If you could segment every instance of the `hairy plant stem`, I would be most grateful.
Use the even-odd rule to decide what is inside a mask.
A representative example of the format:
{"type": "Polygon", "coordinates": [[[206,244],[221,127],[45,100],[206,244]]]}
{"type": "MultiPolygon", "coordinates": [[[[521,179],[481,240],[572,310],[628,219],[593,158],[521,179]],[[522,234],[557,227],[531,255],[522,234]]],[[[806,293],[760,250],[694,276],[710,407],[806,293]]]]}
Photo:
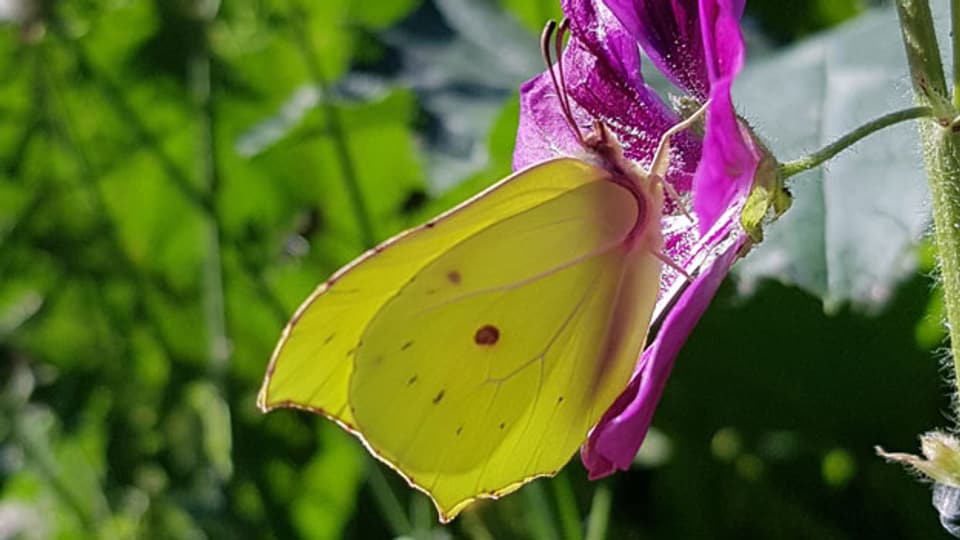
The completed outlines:
{"type": "Polygon", "coordinates": [[[960,109],[960,70],[957,69],[960,67],[960,0],[951,0],[951,30],[953,54],[953,99],[952,101],[954,108],[960,109]]]}
{"type": "MultiPolygon", "coordinates": [[[[947,121],[937,122],[920,122],[920,133],[928,179],[931,188],[935,243],[937,249],[951,351],[954,363],[954,381],[960,367],[960,138],[949,121],[957,115],[949,99],[929,4],[926,0],[898,0],[897,7],[916,100],[919,105],[932,107],[938,117],[947,121]]],[[[952,2],[956,17],[957,2],[952,2]]]]}
{"type": "Polygon", "coordinates": [[[835,141],[812,153],[799,159],[779,164],[780,173],[782,178],[788,178],[799,173],[816,167],[827,161],[842,151],[870,135],[885,128],[901,122],[922,118],[928,118],[934,115],[933,108],[926,106],[918,106],[886,114],[858,127],[835,141]]]}

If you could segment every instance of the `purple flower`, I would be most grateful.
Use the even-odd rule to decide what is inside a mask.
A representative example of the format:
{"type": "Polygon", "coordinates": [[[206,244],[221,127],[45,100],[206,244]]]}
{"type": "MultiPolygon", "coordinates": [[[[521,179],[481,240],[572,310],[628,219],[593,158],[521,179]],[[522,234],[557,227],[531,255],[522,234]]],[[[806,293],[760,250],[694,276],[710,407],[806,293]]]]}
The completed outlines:
{"type": "MultiPolygon", "coordinates": [[[[739,0],[563,0],[563,8],[571,23],[571,37],[563,53],[566,87],[577,123],[587,126],[595,118],[605,123],[617,136],[628,158],[648,167],[661,135],[682,118],[643,81],[639,46],[666,76],[698,103],[710,99],[703,138],[690,130],[673,137],[670,167],[665,179],[684,198],[691,198],[696,224],[691,223],[674,201],[667,199],[662,224],[665,253],[695,278],[691,284],[669,267],[664,269],[654,319],[664,319],[659,331],[638,361],[630,383],[598,423],[580,452],[591,478],[598,478],[629,467],[645,436],[678,351],[711,300],[747,238],[738,219],[763,153],[737,117],[730,96],[732,81],[743,65],[744,45],[739,25],[745,1],[739,0]]],[[[582,149],[564,118],[548,74],[541,74],[521,87],[521,115],[514,158],[515,170],[555,156],[582,154],[582,149]]]]}

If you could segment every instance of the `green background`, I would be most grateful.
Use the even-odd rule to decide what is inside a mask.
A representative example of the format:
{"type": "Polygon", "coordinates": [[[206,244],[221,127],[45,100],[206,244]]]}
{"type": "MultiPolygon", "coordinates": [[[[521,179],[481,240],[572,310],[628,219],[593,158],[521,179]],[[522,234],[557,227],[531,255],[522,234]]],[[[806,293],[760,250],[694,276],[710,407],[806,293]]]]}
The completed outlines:
{"type": "MultiPolygon", "coordinates": [[[[745,298],[728,282],[682,351],[654,422],[656,428],[631,471],[589,483],[577,458],[555,479],[537,481],[504,500],[477,504],[449,527],[439,527],[429,502],[368,456],[358,442],[322,418],[288,410],[261,415],[253,403],[270,352],[288,316],[316,284],[368,246],[431,216],[508,173],[516,125],[516,85],[539,71],[535,34],[547,18],[560,15],[555,1],[266,1],[23,1],[0,28],[0,527],[20,538],[539,538],[582,538],[585,522],[597,533],[609,508],[608,538],[942,538],[927,486],[874,455],[873,446],[913,451],[918,433],[946,424],[950,390],[941,367],[943,338],[930,277],[932,256],[917,249],[922,272],[898,286],[889,304],[868,316],[843,305],[824,315],[822,300],[769,280],[745,298]]],[[[750,44],[769,52],[859,15],[867,6],[857,1],[749,1],[745,23],[750,44]]]]}

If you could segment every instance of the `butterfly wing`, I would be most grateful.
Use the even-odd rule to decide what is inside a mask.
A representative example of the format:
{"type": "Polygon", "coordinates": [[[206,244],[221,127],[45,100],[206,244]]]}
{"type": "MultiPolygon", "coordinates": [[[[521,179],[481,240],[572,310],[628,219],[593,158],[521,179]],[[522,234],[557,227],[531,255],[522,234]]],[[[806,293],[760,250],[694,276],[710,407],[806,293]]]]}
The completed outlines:
{"type": "Polygon", "coordinates": [[[477,497],[500,497],[537,476],[553,474],[570,459],[591,428],[624,387],[642,347],[658,287],[660,267],[652,252],[660,247],[625,242],[637,224],[640,207],[631,192],[611,181],[608,172],[578,160],[559,159],[524,170],[434,221],[385,243],[339,272],[313,294],[294,316],[275,352],[258,401],[263,409],[289,405],[324,413],[358,434],[372,452],[433,498],[444,521],[451,519],[477,497]]]}
{"type": "MultiPolygon", "coordinates": [[[[353,369],[353,354],[365,329],[377,311],[424,267],[451,247],[504,218],[521,213],[578,187],[602,180],[608,173],[578,160],[557,159],[518,172],[423,226],[404,232],[362,255],[319,286],[302,304],[291,319],[273,353],[258,399],[258,406],[265,411],[280,407],[300,408],[326,415],[349,429],[355,424],[347,402],[348,383],[353,369]]],[[[495,261],[496,254],[490,254],[491,262],[495,261]]]]}
{"type": "Polygon", "coordinates": [[[625,386],[642,348],[659,283],[659,261],[647,250],[624,242],[638,221],[638,203],[630,192],[610,180],[588,183],[523,212],[499,221],[456,244],[425,266],[386,303],[371,320],[357,349],[349,396],[353,416],[369,447],[434,499],[443,520],[449,520],[477,497],[497,497],[510,492],[537,476],[553,474],[570,459],[595,424],[625,386]]]}

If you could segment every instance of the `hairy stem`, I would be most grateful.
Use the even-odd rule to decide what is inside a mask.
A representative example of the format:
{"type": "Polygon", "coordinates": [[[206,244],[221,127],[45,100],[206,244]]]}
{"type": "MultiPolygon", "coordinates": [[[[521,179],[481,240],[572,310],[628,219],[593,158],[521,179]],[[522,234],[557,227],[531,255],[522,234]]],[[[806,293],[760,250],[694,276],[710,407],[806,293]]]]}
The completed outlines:
{"type": "MultiPolygon", "coordinates": [[[[954,362],[954,380],[960,366],[960,275],[960,139],[950,122],[920,122],[920,132],[929,184],[931,188],[935,243],[937,248],[951,350],[954,362]]],[[[955,116],[955,111],[942,109],[952,104],[946,99],[947,91],[939,51],[928,2],[916,0],[898,0],[897,4],[916,100],[919,105],[933,107],[941,118],[955,116]]]]}
{"type": "Polygon", "coordinates": [[[960,0],[951,0],[951,29],[953,56],[953,106],[960,110],[960,0]]]}
{"type": "Polygon", "coordinates": [[[901,122],[922,118],[928,118],[933,116],[933,109],[928,106],[917,106],[884,115],[858,127],[835,141],[808,155],[798,159],[780,164],[780,173],[784,179],[818,166],[830,159],[842,151],[870,135],[885,128],[901,122]]]}

